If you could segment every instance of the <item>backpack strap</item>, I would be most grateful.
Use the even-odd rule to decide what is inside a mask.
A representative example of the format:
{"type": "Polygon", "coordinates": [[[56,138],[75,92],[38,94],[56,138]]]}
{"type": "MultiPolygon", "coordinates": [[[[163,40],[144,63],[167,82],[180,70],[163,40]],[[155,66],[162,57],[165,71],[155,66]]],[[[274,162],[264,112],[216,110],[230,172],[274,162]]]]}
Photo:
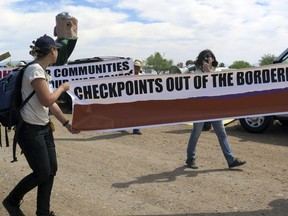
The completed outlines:
{"type": "MultiPolygon", "coordinates": [[[[30,99],[35,93],[35,90],[32,91],[34,92],[31,92],[29,96],[23,101],[19,108],[20,111],[24,106],[30,99]]],[[[24,66],[26,67],[22,68],[23,71],[24,69],[23,74],[24,76],[25,69],[29,66],[37,62],[33,61],[31,62],[24,66]]]]}
{"type": "Polygon", "coordinates": [[[19,131],[23,123],[23,119],[21,117],[20,119],[16,126],[15,127],[15,133],[13,139],[13,150],[12,148],[13,154],[13,161],[12,159],[11,163],[19,161],[18,160],[16,156],[16,149],[19,136],[19,131]]]}
{"type": "Polygon", "coordinates": [[[34,91],[30,93],[30,94],[22,103],[19,108],[20,111],[24,106],[32,97],[35,93],[35,89],[34,91]]]}
{"type": "Polygon", "coordinates": [[[8,133],[8,129],[9,128],[5,127],[5,135],[6,143],[6,147],[10,146],[9,145],[8,133]]]}

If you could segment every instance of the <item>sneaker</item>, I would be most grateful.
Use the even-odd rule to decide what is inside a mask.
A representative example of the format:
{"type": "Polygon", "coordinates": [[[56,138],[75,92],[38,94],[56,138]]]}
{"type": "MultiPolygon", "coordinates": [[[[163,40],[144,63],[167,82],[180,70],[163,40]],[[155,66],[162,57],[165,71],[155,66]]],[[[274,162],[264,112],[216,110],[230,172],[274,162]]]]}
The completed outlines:
{"type": "Polygon", "coordinates": [[[195,162],[195,159],[191,158],[188,158],[186,161],[187,167],[190,168],[194,169],[198,169],[198,167],[195,162]]]}
{"type": "Polygon", "coordinates": [[[141,133],[140,129],[133,129],[133,134],[142,135],[142,131],[141,133]]]}
{"type": "Polygon", "coordinates": [[[246,162],[246,161],[241,160],[237,158],[236,157],[233,163],[228,165],[230,169],[231,168],[241,166],[247,163],[246,162]]]}
{"type": "Polygon", "coordinates": [[[21,205],[15,205],[17,206],[12,205],[9,199],[9,197],[6,197],[3,201],[2,203],[5,208],[9,214],[11,216],[25,216],[23,212],[21,211],[20,206],[21,205]]]}

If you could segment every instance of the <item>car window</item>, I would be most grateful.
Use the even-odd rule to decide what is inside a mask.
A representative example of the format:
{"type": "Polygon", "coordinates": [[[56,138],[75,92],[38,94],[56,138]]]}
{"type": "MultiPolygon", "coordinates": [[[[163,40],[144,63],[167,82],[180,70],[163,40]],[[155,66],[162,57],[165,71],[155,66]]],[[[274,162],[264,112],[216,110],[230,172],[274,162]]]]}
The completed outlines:
{"type": "Polygon", "coordinates": [[[282,52],[274,61],[273,63],[288,63],[288,48],[282,52]]]}
{"type": "Polygon", "coordinates": [[[288,63],[288,52],[284,57],[283,55],[282,62],[283,63],[288,63]]]}

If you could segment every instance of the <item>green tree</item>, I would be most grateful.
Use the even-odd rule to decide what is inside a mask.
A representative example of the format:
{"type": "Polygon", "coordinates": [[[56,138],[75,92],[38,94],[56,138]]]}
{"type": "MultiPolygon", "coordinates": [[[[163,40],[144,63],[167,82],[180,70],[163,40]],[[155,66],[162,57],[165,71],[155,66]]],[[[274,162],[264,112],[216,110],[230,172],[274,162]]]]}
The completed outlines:
{"type": "Polygon", "coordinates": [[[261,66],[268,65],[272,64],[276,57],[275,55],[271,54],[265,54],[264,57],[263,55],[259,61],[259,65],[261,66]]]}
{"type": "Polygon", "coordinates": [[[247,68],[252,67],[249,63],[242,60],[240,61],[234,61],[232,65],[229,66],[230,69],[234,69],[247,68]]]}
{"type": "Polygon", "coordinates": [[[156,74],[165,73],[167,70],[168,72],[170,68],[173,64],[173,60],[168,60],[163,57],[159,52],[155,52],[155,54],[150,56],[144,61],[145,63],[145,68],[149,68],[154,70],[158,73],[156,74]]]}

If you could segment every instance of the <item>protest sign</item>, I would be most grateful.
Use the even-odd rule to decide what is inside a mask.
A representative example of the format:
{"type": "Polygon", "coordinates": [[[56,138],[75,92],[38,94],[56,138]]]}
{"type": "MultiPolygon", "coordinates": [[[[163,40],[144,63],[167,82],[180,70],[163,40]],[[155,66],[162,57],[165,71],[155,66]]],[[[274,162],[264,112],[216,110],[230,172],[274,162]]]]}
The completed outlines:
{"type": "Polygon", "coordinates": [[[288,95],[288,64],[278,64],[262,67],[258,67],[225,72],[221,72],[197,74],[176,74],[135,76],[111,78],[107,79],[81,80],[77,82],[70,82],[71,87],[69,93],[74,101],[73,120],[73,128],[81,130],[110,130],[161,125],[166,125],[194,121],[204,121],[229,118],[236,118],[255,115],[266,115],[276,113],[284,113],[288,112],[288,102],[286,99],[288,95]]]}
{"type": "MultiPolygon", "coordinates": [[[[51,83],[53,88],[57,88],[63,83],[69,81],[73,81],[78,80],[99,78],[116,77],[121,76],[130,75],[134,73],[133,65],[133,61],[131,58],[117,57],[109,57],[111,58],[106,57],[107,60],[99,61],[95,62],[78,64],[72,64],[60,66],[52,66],[48,67],[46,71],[51,77],[51,83]]],[[[0,78],[8,75],[14,68],[8,68],[2,67],[4,68],[0,68],[0,78]]]]}

